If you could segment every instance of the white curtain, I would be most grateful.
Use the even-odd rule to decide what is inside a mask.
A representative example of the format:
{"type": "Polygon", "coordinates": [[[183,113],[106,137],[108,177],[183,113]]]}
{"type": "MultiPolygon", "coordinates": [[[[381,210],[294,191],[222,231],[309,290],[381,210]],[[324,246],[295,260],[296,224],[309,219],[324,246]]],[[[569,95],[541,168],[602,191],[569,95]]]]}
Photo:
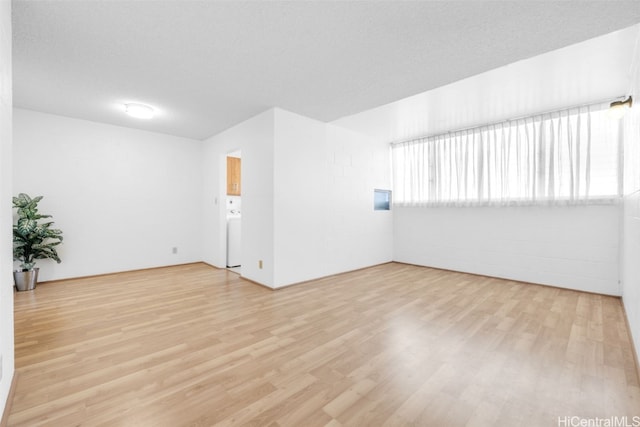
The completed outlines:
{"type": "Polygon", "coordinates": [[[620,193],[618,162],[620,146],[618,122],[608,117],[606,105],[594,105],[529,117],[400,143],[392,144],[394,203],[403,206],[544,204],[551,203],[590,203],[615,200],[620,193]]]}

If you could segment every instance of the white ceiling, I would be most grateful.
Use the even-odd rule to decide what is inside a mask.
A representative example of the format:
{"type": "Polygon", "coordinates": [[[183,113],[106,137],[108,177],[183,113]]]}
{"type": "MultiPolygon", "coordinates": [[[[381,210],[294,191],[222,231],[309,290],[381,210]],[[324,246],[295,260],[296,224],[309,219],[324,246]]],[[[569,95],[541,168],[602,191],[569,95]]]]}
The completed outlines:
{"type": "Polygon", "coordinates": [[[575,106],[626,97],[631,94],[632,66],[640,66],[640,24],[501,67],[425,92],[369,110],[339,119],[333,123],[387,142],[400,141],[462,129],[575,106]]]}
{"type": "MultiPolygon", "coordinates": [[[[193,138],[204,139],[269,108],[278,107],[324,121],[332,121],[370,109],[640,22],[640,1],[626,1],[270,1],[39,1],[13,0],[14,106],[23,108],[193,138]],[[150,104],[160,112],[152,121],[138,121],[122,114],[122,103],[135,101],[150,104]]],[[[384,132],[399,125],[386,123],[384,132]]]]}

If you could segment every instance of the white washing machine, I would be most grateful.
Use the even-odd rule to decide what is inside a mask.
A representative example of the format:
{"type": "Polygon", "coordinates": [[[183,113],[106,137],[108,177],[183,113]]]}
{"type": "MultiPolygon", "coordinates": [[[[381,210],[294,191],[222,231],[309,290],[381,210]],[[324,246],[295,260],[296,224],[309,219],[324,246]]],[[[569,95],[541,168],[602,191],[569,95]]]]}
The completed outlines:
{"type": "Polygon", "coordinates": [[[237,216],[235,217],[229,217],[227,220],[227,267],[239,267],[241,264],[241,217],[237,216]]]}

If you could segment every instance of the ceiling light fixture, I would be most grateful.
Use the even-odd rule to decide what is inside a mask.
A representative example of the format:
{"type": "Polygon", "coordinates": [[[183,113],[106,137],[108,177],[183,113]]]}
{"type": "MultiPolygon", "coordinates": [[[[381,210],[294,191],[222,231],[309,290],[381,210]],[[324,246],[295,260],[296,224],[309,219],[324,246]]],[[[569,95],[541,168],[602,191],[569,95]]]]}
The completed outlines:
{"type": "Polygon", "coordinates": [[[125,105],[125,113],[133,117],[143,119],[149,119],[153,118],[154,114],[154,109],[147,105],[135,103],[129,103],[125,105]]]}
{"type": "Polygon", "coordinates": [[[627,112],[632,106],[632,98],[630,95],[627,99],[610,103],[610,108],[608,112],[609,116],[616,119],[621,119],[627,112]]]}

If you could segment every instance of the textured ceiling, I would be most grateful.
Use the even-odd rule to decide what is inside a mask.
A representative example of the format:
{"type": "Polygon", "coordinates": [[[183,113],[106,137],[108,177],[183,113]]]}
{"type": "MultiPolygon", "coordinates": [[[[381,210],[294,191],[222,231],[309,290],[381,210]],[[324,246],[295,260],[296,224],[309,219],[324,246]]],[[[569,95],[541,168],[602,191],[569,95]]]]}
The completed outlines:
{"type": "Polygon", "coordinates": [[[20,1],[13,1],[14,106],[23,108],[199,139],[204,139],[269,108],[278,107],[324,121],[331,121],[457,81],[474,75],[640,22],[640,1],[299,1],[20,1]],[[129,101],[145,102],[157,108],[159,115],[151,121],[137,121],[122,114],[121,103],[129,101]]]}
{"type": "Polygon", "coordinates": [[[384,141],[400,141],[546,112],[625,97],[632,93],[632,67],[640,67],[640,23],[630,27],[488,71],[480,74],[372,109],[339,119],[333,123],[384,141]]]}

